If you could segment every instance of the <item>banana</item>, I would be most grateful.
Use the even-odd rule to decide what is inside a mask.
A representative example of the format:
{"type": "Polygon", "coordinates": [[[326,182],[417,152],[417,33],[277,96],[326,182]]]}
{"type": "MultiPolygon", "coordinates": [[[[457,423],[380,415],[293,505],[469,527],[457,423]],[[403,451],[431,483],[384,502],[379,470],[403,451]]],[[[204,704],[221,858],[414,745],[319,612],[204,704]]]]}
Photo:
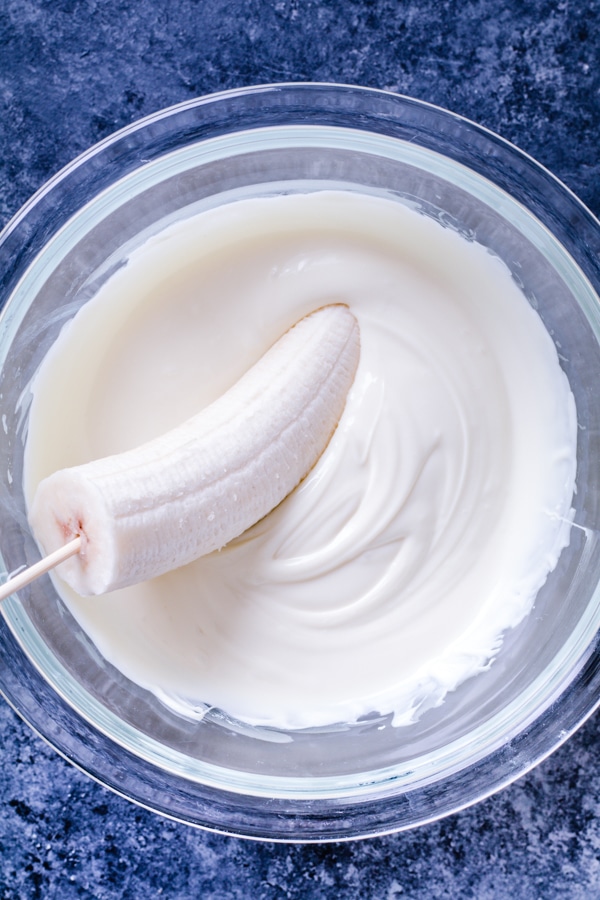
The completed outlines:
{"type": "Polygon", "coordinates": [[[360,342],[358,323],[346,305],[334,304],[321,308],[298,322],[224,395],[183,424],[138,448],[54,473],[39,483],[30,511],[30,525],[44,552],[50,553],[81,534],[81,551],[58,567],[59,576],[81,595],[98,595],[164,574],[226,545],[274,509],[310,471],[327,446],[342,413],[358,365],[360,342]]]}

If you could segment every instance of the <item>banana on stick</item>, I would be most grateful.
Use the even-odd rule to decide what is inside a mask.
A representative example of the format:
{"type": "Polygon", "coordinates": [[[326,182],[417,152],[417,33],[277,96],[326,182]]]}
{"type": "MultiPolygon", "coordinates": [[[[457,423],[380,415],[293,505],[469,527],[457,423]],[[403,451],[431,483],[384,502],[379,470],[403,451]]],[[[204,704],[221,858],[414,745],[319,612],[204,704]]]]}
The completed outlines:
{"type": "Polygon", "coordinates": [[[101,594],[152,578],[223,547],[269,513],[301,482],[323,453],[341,417],[359,360],[360,342],[358,323],[346,305],[332,304],[308,315],[288,331],[230,390],[195,416],[169,432],[135,449],[54,473],[39,484],[30,511],[30,526],[45,553],[51,554],[71,542],[74,555],[60,563],[58,572],[67,584],[83,595],[101,594]]]}

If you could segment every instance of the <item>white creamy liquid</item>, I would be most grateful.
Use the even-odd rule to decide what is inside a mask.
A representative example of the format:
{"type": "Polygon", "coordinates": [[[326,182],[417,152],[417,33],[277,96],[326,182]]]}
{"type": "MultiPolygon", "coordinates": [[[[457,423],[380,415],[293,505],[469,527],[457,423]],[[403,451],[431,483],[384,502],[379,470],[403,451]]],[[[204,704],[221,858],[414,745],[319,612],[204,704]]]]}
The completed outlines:
{"type": "Polygon", "coordinates": [[[522,620],[568,540],[575,472],[576,417],[573,399],[548,333],[500,261],[478,245],[392,200],[334,191],[236,202],[172,225],[143,245],[64,329],[34,380],[26,456],[26,493],[30,500],[39,480],[59,468],[130,448],[174,426],[220,395],[297,319],[331,301],[348,303],[361,327],[361,360],[342,420],[324,456],[298,489],[264,520],[223,550],[155,580],[102,597],[81,599],[57,580],[57,587],[72,613],[109,662],[178,710],[193,716],[211,705],[249,723],[294,728],[353,721],[368,712],[393,713],[395,724],[408,723],[467,678],[485,668],[500,647],[502,632],[522,620]]]}

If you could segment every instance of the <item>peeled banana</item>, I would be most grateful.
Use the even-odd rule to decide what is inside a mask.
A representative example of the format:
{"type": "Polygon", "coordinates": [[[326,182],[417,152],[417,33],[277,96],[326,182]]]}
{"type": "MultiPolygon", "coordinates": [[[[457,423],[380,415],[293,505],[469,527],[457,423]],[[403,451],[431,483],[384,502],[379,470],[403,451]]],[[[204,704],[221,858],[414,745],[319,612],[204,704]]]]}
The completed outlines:
{"type": "Polygon", "coordinates": [[[222,547],[269,513],[298,485],[323,453],[341,417],[359,360],[360,340],[358,323],[346,305],[334,304],[321,308],[298,322],[225,394],[194,417],[169,432],[133,450],[53,473],[39,484],[30,511],[30,525],[44,552],[50,553],[81,534],[80,552],[59,566],[58,573],[65,582],[82,595],[98,595],[153,578],[222,547]]]}

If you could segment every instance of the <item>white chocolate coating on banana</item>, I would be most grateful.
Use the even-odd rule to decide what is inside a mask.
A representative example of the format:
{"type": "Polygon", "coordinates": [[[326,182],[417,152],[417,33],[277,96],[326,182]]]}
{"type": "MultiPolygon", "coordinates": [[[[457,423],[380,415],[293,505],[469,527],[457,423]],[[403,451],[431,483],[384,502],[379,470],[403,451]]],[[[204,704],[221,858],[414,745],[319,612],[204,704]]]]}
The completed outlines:
{"type": "Polygon", "coordinates": [[[187,715],[201,714],[206,702],[248,722],[285,727],[306,727],[353,720],[372,711],[393,712],[396,724],[409,721],[472,675],[482,671],[500,648],[503,631],[521,621],[567,541],[575,472],[576,418],[572,396],[551,338],[502,263],[476,244],[394,201],[339,192],[236,202],[173,226],[137,250],[61,335],[34,383],[27,450],[26,488],[30,499],[39,480],[56,469],[126,450],[167,430],[222,394],[285,330],[311,310],[331,302],[345,302],[360,323],[361,358],[342,418],[324,454],[297,490],[260,523],[222,550],[156,579],[95,599],[81,599],[55,579],[66,604],[102,654],[126,675],[187,715]]]}
{"type": "Polygon", "coordinates": [[[176,428],[132,450],[54,473],[39,484],[31,507],[30,523],[45,553],[53,551],[78,534],[83,538],[81,553],[61,565],[59,575],[81,595],[99,595],[154,578],[225,546],[273,510],[305,477],[325,449],[339,421],[358,363],[360,347],[358,323],[347,307],[338,304],[324,307],[299,321],[222,397],[176,428]]]}

